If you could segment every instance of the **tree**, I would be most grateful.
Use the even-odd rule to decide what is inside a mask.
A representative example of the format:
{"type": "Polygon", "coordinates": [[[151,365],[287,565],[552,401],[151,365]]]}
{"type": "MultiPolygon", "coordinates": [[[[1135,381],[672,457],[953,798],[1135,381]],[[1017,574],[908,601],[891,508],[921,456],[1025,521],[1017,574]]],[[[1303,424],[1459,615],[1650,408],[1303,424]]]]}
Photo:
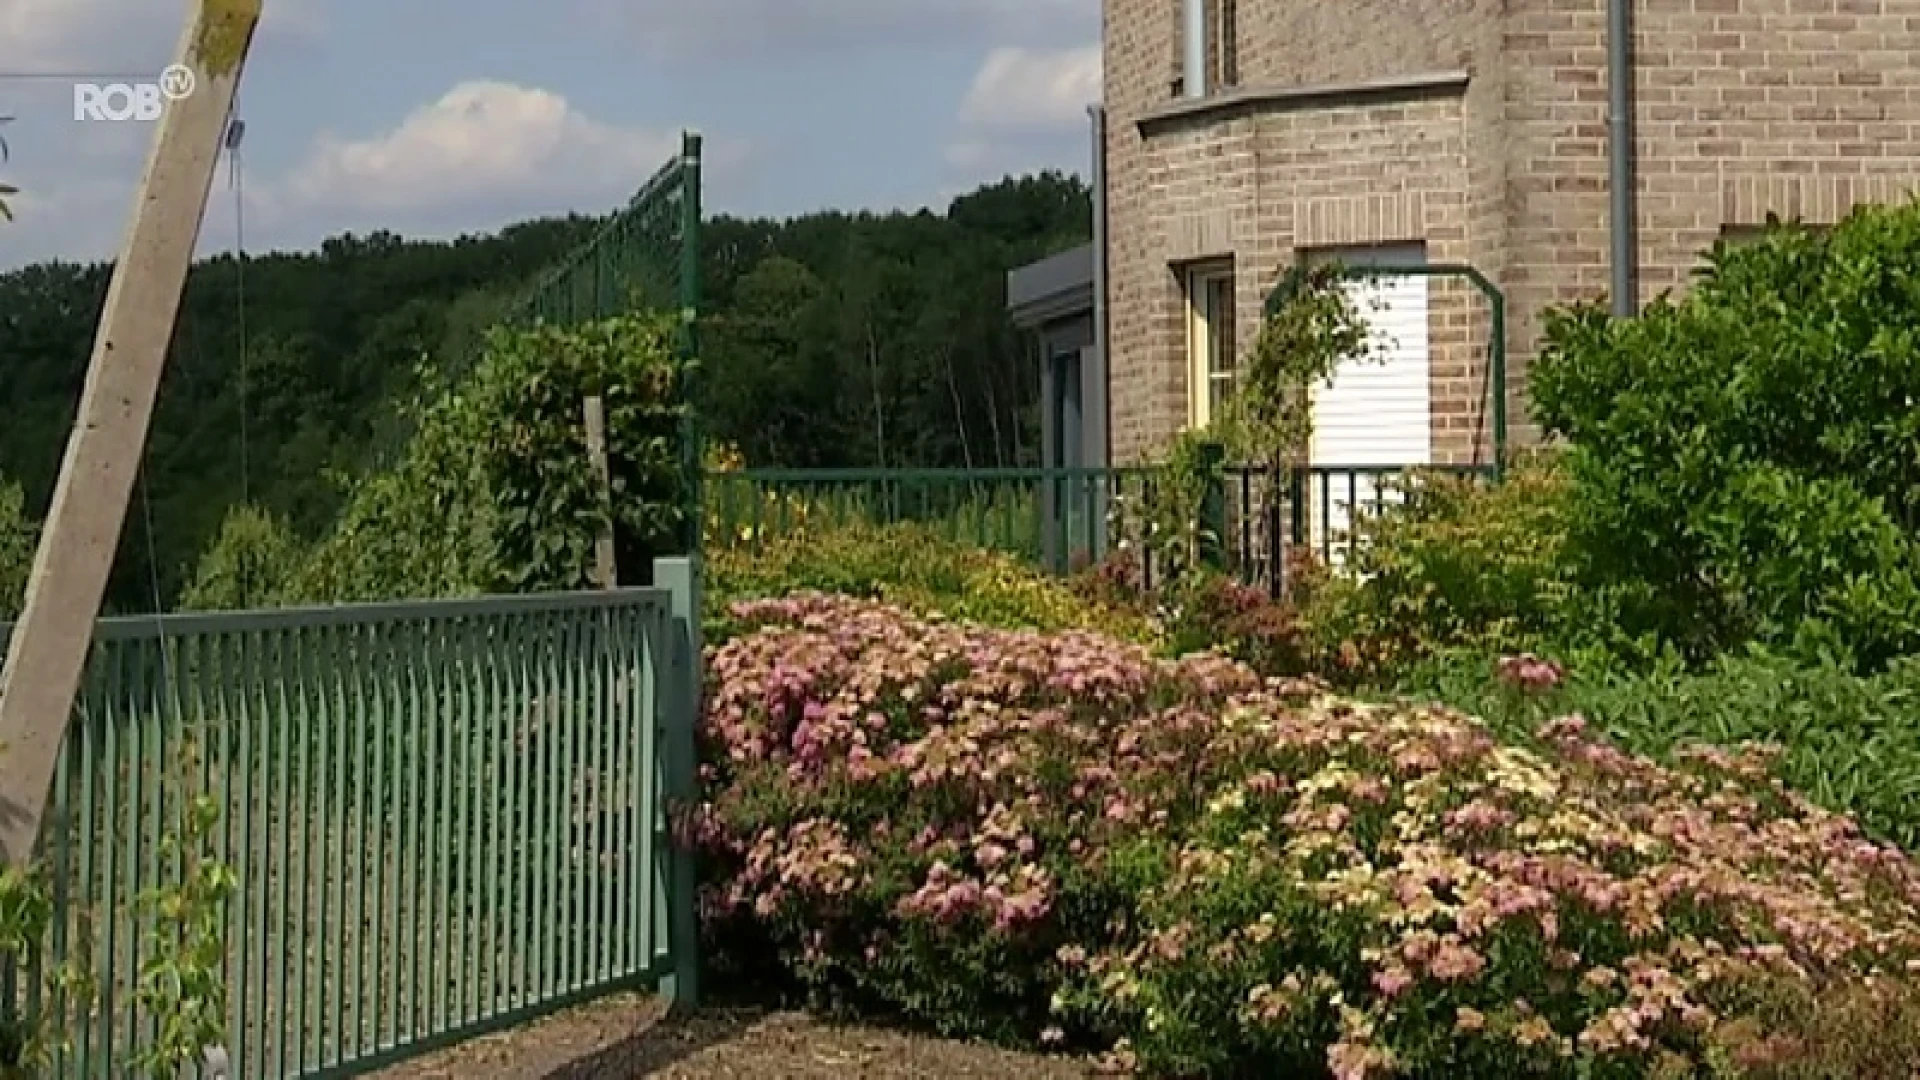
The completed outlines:
{"type": "Polygon", "coordinates": [[[0,620],[9,620],[19,615],[37,546],[38,528],[26,511],[24,496],[20,487],[0,475],[0,620]]]}

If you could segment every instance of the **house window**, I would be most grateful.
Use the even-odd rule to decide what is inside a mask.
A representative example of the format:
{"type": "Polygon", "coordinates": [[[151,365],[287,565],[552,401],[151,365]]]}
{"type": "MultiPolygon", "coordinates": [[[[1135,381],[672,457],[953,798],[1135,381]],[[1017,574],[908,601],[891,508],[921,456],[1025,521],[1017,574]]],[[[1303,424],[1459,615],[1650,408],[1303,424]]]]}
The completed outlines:
{"type": "MultiPolygon", "coordinates": [[[[1204,0],[1206,8],[1207,34],[1205,61],[1209,94],[1236,88],[1240,84],[1237,0],[1204,0]]],[[[1179,97],[1185,94],[1185,51],[1186,23],[1185,0],[1173,0],[1168,6],[1173,13],[1171,96],[1179,97]]]]}
{"type": "Polygon", "coordinates": [[[1210,0],[1208,63],[1211,74],[1211,89],[1216,91],[1230,89],[1239,86],[1237,18],[1237,0],[1210,0]]]}
{"type": "Polygon", "coordinates": [[[1188,322],[1189,419],[1192,427],[1204,427],[1220,417],[1234,386],[1237,350],[1235,331],[1234,278],[1231,264],[1192,268],[1186,274],[1188,322]]]}

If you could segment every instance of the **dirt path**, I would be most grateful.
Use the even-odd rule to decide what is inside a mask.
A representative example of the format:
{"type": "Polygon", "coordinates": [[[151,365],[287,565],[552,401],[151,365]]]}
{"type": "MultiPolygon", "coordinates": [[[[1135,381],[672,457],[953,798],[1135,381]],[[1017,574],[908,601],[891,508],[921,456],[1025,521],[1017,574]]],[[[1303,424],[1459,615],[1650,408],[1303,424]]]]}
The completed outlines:
{"type": "Polygon", "coordinates": [[[1092,1074],[1083,1063],[870,1029],[833,1027],[798,1014],[713,1009],[686,1020],[668,1020],[655,999],[621,995],[375,1074],[381,1080],[626,1080],[639,1077],[682,1080],[841,1080],[846,1078],[951,1080],[1080,1080],[1092,1074]]]}

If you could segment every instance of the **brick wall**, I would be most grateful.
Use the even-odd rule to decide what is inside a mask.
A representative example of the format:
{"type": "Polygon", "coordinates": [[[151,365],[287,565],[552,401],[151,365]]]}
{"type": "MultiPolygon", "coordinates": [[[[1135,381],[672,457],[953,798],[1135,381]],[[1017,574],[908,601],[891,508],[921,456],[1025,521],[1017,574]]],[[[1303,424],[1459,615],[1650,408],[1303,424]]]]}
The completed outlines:
{"type": "MultiPolygon", "coordinates": [[[[1605,0],[1239,0],[1239,65],[1244,88],[1320,86],[1461,70],[1470,74],[1462,93],[1277,101],[1155,124],[1145,137],[1136,122],[1167,104],[1177,68],[1178,0],[1105,0],[1115,454],[1124,461],[1148,455],[1186,420],[1184,301],[1171,262],[1231,255],[1238,270],[1241,342],[1251,342],[1265,290],[1303,246],[1425,240],[1431,261],[1471,261],[1509,296],[1510,411],[1516,443],[1530,440],[1524,405],[1525,370],[1547,306],[1605,296],[1609,271],[1605,0]]],[[[1768,212],[1832,222],[1857,202],[1901,199],[1920,174],[1920,30],[1920,0],[1641,0],[1636,15],[1639,290],[1642,301],[1683,284],[1723,224],[1757,224],[1768,212]]],[[[1484,429],[1485,320],[1460,285],[1436,287],[1434,310],[1436,454],[1441,461],[1474,456],[1473,431],[1484,429]]]]}

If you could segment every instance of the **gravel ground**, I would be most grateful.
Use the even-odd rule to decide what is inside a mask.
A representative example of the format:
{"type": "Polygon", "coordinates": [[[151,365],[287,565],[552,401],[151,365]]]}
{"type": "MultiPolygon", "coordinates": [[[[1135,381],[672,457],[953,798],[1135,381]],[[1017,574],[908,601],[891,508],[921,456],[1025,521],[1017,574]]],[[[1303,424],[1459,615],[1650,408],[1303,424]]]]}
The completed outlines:
{"type": "Polygon", "coordinates": [[[657,1000],[620,995],[374,1074],[381,1080],[620,1080],[641,1077],[681,1080],[841,1080],[845,1078],[953,1080],[1082,1080],[1092,1074],[1084,1063],[871,1029],[835,1027],[798,1014],[739,1009],[708,1009],[688,1018],[667,1018],[657,1000]]]}

